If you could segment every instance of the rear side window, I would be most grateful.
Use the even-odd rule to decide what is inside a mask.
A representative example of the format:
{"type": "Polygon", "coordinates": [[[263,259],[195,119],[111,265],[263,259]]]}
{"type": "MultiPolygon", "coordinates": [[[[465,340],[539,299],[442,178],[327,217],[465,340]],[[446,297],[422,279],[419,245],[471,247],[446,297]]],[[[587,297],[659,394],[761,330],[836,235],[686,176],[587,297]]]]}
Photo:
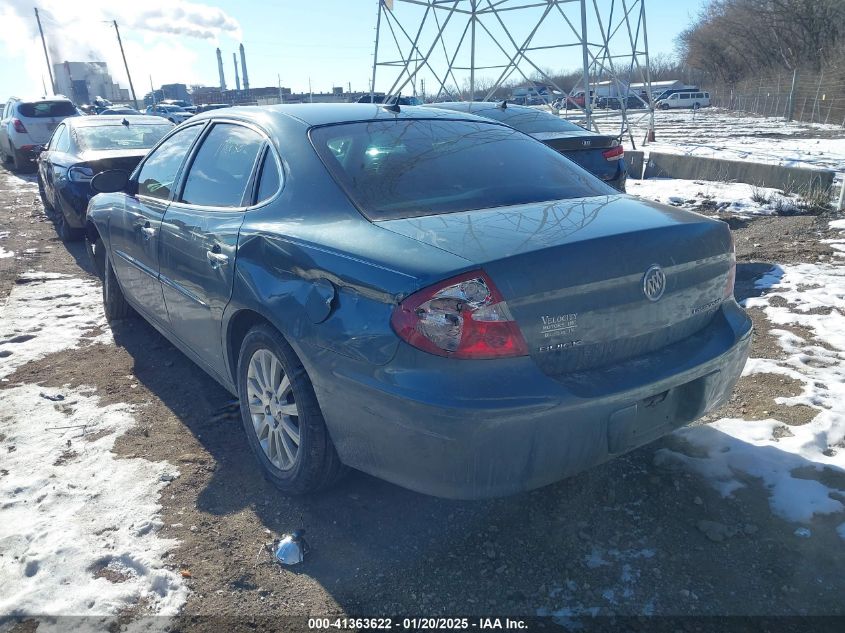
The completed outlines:
{"type": "Polygon", "coordinates": [[[269,151],[267,151],[264,158],[259,181],[259,186],[256,199],[257,203],[263,202],[274,196],[279,189],[281,184],[281,180],[279,170],[274,155],[269,151]]]}
{"type": "Polygon", "coordinates": [[[26,103],[19,103],[18,110],[20,116],[30,118],[52,118],[73,116],[76,115],[76,110],[72,103],[68,101],[42,101],[44,102],[26,103]]]}
{"type": "Polygon", "coordinates": [[[140,170],[138,177],[138,194],[163,200],[169,199],[175,181],[186,155],[202,129],[203,125],[193,125],[176,132],[150,154],[140,170]]]}
{"type": "Polygon", "coordinates": [[[689,93],[685,93],[680,95],[680,99],[685,100],[686,100],[690,99],[690,95],[689,93]]]}
{"type": "Polygon", "coordinates": [[[245,194],[259,152],[264,142],[263,137],[254,130],[234,124],[216,124],[203,142],[190,168],[185,184],[181,201],[187,204],[202,206],[227,207],[243,207],[245,194]]]}
{"type": "Polygon", "coordinates": [[[493,123],[414,119],[345,124],[314,128],[310,134],[313,145],[334,178],[360,210],[371,220],[380,220],[438,214],[572,198],[613,194],[613,190],[547,146],[513,129],[493,123]]]}

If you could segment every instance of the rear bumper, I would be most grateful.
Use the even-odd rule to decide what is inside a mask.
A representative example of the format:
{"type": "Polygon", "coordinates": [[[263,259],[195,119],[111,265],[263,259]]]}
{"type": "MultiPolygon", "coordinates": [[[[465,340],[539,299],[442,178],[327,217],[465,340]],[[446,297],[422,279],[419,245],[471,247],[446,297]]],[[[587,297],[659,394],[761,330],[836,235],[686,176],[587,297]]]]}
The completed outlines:
{"type": "Polygon", "coordinates": [[[413,490],[447,498],[479,498],[506,495],[547,485],[647,443],[702,416],[727,400],[749,354],[752,322],[733,300],[722,305],[710,326],[681,342],[651,354],[598,370],[556,377],[544,375],[530,357],[484,361],[454,361],[424,354],[403,344],[392,362],[373,373],[357,373],[353,365],[335,360],[327,371],[309,367],[329,430],[343,463],[413,490]]]}
{"type": "Polygon", "coordinates": [[[619,161],[619,167],[617,173],[613,178],[604,181],[604,182],[622,193],[626,193],[627,169],[626,164],[623,159],[619,161]]]}

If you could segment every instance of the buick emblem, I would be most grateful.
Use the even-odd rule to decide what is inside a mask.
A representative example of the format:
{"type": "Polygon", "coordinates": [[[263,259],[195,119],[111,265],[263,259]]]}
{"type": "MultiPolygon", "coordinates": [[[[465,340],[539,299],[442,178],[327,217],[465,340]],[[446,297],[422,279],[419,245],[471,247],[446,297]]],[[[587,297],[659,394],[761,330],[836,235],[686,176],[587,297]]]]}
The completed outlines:
{"type": "Polygon", "coordinates": [[[646,297],[651,301],[655,302],[659,300],[665,292],[666,280],[665,274],[659,265],[655,264],[648,268],[643,277],[643,291],[646,297]]]}

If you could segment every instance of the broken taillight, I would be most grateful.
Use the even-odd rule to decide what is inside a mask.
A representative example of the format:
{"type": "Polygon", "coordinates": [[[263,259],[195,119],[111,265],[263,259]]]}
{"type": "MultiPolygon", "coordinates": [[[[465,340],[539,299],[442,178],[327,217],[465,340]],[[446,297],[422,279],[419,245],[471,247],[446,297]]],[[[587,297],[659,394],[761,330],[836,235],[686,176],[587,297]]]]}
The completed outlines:
{"type": "Polygon", "coordinates": [[[398,335],[414,347],[437,355],[463,359],[486,359],[528,355],[527,345],[503,298],[489,277],[483,271],[474,271],[444,281],[410,295],[395,308],[391,318],[391,324],[398,335]]]}

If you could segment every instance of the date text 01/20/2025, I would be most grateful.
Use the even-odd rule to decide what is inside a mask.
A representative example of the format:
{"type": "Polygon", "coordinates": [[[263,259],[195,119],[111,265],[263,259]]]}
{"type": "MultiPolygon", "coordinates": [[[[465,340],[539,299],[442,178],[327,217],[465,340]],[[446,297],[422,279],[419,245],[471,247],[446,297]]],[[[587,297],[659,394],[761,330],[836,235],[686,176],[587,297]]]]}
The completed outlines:
{"type": "Polygon", "coordinates": [[[520,619],[487,617],[471,618],[427,618],[423,617],[395,619],[391,618],[308,618],[308,628],[312,630],[357,630],[361,629],[370,630],[478,630],[527,630],[528,626],[527,622],[520,619]]]}

